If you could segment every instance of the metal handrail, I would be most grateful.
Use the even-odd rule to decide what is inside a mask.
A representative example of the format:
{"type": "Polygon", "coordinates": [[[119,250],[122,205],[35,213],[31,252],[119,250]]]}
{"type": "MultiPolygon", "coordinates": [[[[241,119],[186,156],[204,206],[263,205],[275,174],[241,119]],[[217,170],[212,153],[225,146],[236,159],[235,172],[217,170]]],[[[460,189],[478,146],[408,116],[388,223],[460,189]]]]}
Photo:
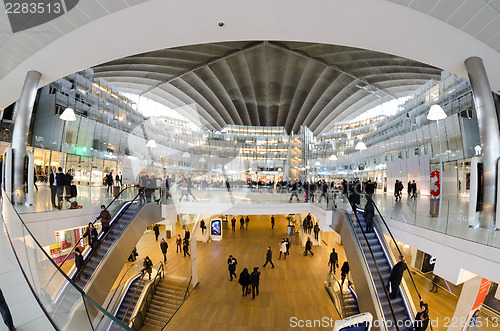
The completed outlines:
{"type": "Polygon", "coordinates": [[[170,317],[161,329],[161,331],[165,329],[165,328],[178,311],[189,296],[192,292],[193,291],[188,292],[189,288],[190,285],[192,280],[192,276],[190,276],[189,280],[183,300],[180,305],[179,305],[175,311],[170,317]]]}
{"type": "Polygon", "coordinates": [[[355,216],[357,223],[360,228],[364,238],[367,244],[370,254],[371,255],[379,277],[382,282],[384,292],[388,301],[391,312],[392,318],[393,316],[395,326],[397,331],[399,331],[399,329],[393,306],[386,287],[385,284],[386,284],[383,278],[374,254],[372,250],[365,232],[357,215],[357,211],[355,206],[348,198],[349,204],[350,204],[355,216]]]}
{"type": "MultiPolygon", "coordinates": [[[[145,259],[143,258],[142,260],[136,261],[129,266],[123,275],[120,279],[117,286],[116,285],[115,289],[119,287],[122,283],[122,282],[129,272],[133,267],[138,267],[136,266],[141,264],[140,263],[145,259]]],[[[113,301],[114,298],[117,293],[117,291],[115,291],[112,296],[110,300],[107,301],[109,301],[107,306],[106,309],[109,309],[109,307],[113,301]]]]}
{"type": "Polygon", "coordinates": [[[346,318],[345,305],[343,294],[343,290],[342,286],[340,282],[332,272],[330,272],[327,279],[326,283],[328,284],[327,288],[332,286],[332,295],[334,295],[340,303],[340,310],[336,307],[338,312],[340,316],[341,314],[341,318],[346,318]],[[340,290],[340,298],[337,294],[337,293],[331,284],[332,283],[336,283],[337,285],[340,290]]]}
{"type": "MultiPolygon", "coordinates": [[[[84,236],[81,236],[76,244],[72,247],[71,251],[67,254],[63,261],[59,264],[59,267],[63,267],[62,266],[66,261],[69,257],[79,245],[82,240],[84,236]]],[[[120,193],[106,206],[105,210],[107,210],[113,203],[123,192],[132,187],[127,187],[120,191],[120,193]]],[[[95,220],[91,223],[94,224],[96,223],[96,220],[95,220]]]]}

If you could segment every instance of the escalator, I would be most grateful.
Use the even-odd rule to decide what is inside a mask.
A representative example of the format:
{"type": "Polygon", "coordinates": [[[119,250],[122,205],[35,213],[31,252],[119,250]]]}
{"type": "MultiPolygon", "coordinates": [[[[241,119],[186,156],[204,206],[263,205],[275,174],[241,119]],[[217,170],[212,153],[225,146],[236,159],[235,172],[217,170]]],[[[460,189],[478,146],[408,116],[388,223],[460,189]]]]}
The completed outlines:
{"type": "Polygon", "coordinates": [[[115,313],[115,317],[120,320],[125,324],[128,324],[142,292],[146,283],[144,280],[144,275],[137,275],[131,282],[117,310],[115,313]]]}
{"type": "Polygon", "coordinates": [[[352,286],[349,286],[348,291],[343,291],[343,296],[344,306],[346,317],[356,315],[360,313],[359,309],[358,302],[356,295],[352,286]]]}
{"type": "Polygon", "coordinates": [[[385,251],[384,250],[376,228],[371,233],[364,233],[363,230],[367,227],[362,214],[358,209],[357,214],[357,221],[355,225],[355,232],[358,239],[361,244],[363,251],[365,255],[376,286],[376,288],[386,320],[392,320],[394,314],[396,321],[405,321],[411,319],[408,308],[407,308],[400,290],[395,299],[389,300],[384,289],[388,281],[392,268],[392,263],[390,263],[385,251]],[[377,272],[377,265],[380,272],[380,274],[377,272]],[[392,305],[392,313],[391,310],[391,303],[392,305]]]}
{"type": "Polygon", "coordinates": [[[74,275],[73,279],[77,285],[83,289],[86,285],[99,264],[108,251],[109,249],[120,235],[123,229],[126,228],[129,223],[142,205],[137,201],[133,201],[124,203],[116,215],[110,222],[110,229],[107,234],[100,234],[99,239],[98,246],[85,257],[84,266],[81,271],[80,271],[74,275]]]}

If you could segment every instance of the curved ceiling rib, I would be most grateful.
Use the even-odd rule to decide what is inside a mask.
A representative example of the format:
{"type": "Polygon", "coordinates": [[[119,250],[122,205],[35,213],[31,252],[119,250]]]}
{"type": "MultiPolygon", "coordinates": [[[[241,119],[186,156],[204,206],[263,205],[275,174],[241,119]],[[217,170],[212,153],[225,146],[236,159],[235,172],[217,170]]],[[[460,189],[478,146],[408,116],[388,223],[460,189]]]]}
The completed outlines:
{"type": "Polygon", "coordinates": [[[186,46],[150,52],[113,61],[94,67],[96,77],[102,77],[121,90],[146,96],[165,105],[186,111],[206,128],[218,130],[229,124],[256,126],[284,126],[288,132],[297,132],[301,125],[306,125],[317,135],[329,131],[335,122],[353,118],[377,104],[407,95],[429,80],[439,80],[441,70],[412,60],[368,50],[342,46],[300,42],[270,41],[240,41],[186,46]]]}

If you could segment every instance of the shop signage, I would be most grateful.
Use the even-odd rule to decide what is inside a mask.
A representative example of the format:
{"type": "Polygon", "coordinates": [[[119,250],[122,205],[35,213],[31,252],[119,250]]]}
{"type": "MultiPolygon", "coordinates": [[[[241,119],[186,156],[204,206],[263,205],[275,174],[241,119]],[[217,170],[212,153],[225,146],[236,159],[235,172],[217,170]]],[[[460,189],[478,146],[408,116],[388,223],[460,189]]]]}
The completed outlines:
{"type": "Polygon", "coordinates": [[[430,192],[432,196],[436,197],[440,196],[440,172],[438,171],[433,171],[430,176],[432,184],[433,178],[436,178],[436,182],[435,180],[433,183],[436,188],[437,189],[432,189],[430,192]]]}
{"type": "Polygon", "coordinates": [[[491,283],[492,282],[486,279],[484,277],[481,282],[481,284],[477,294],[475,302],[472,309],[473,311],[477,308],[482,305],[485,299],[489,289],[491,283]]]}

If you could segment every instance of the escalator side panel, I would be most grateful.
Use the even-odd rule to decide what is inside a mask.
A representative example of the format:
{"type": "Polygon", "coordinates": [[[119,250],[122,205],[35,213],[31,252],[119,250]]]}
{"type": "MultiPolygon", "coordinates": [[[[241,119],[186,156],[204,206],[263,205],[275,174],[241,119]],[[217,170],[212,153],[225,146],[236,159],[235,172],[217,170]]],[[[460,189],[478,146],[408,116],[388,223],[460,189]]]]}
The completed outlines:
{"type": "Polygon", "coordinates": [[[109,249],[107,253],[97,267],[84,289],[87,294],[100,305],[103,304],[114,282],[118,276],[124,264],[127,260],[132,250],[138,242],[147,226],[157,222],[161,219],[161,211],[160,206],[154,203],[150,203],[143,206],[136,214],[128,227],[123,230],[123,231],[109,249]]]}

